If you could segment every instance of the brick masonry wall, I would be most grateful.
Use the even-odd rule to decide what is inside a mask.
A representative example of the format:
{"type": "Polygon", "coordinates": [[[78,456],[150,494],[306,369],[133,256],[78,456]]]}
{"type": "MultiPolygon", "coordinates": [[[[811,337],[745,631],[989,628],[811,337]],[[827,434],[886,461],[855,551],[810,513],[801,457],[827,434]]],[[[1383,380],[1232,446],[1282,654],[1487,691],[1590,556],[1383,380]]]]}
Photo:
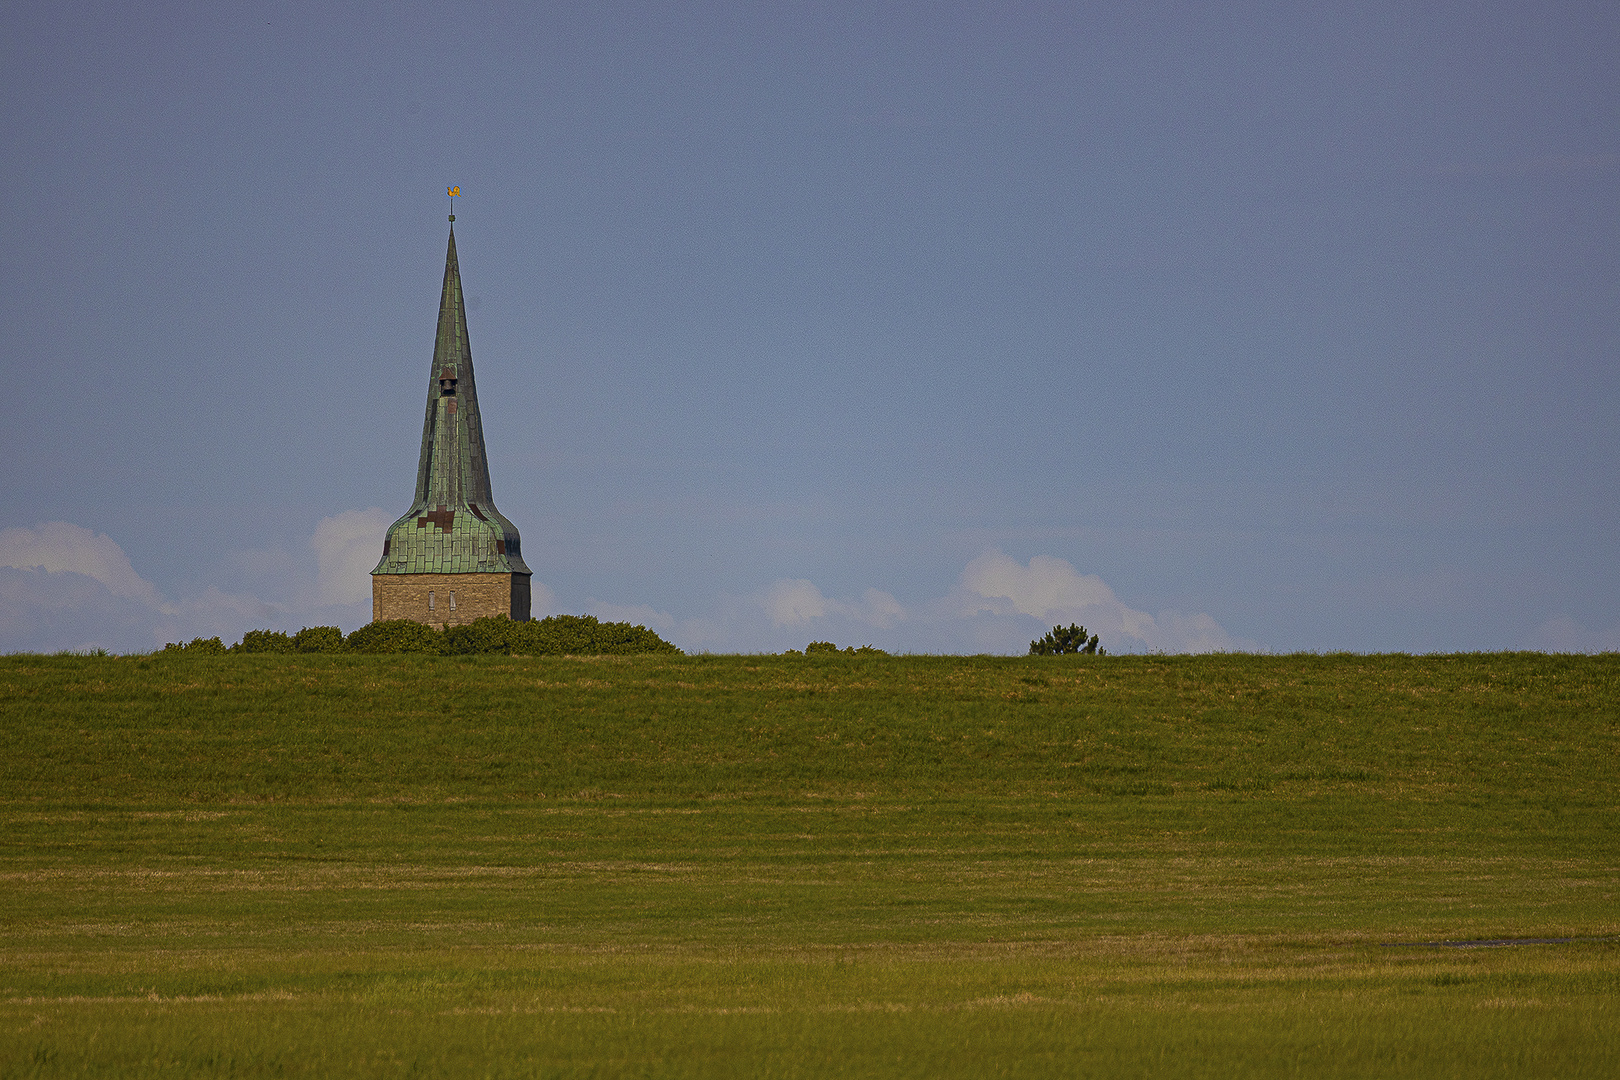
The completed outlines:
{"type": "Polygon", "coordinates": [[[456,574],[373,574],[373,620],[408,619],[433,625],[463,625],[485,616],[505,615],[519,621],[528,620],[530,604],[530,576],[504,573],[460,573],[456,574]],[[429,607],[429,592],[433,593],[433,608],[429,607]],[[450,606],[452,593],[455,601],[454,611],[450,606]]]}

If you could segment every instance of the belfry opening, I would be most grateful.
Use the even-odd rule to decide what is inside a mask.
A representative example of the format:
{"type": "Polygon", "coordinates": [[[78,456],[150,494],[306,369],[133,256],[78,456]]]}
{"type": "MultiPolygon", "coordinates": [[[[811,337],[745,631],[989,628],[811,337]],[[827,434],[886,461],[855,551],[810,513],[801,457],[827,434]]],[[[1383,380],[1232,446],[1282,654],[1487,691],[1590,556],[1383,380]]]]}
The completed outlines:
{"type": "Polygon", "coordinates": [[[389,528],[373,578],[373,620],[406,619],[437,625],[460,625],[485,616],[505,615],[520,622],[529,619],[531,572],[522,559],[519,531],[494,505],[468,335],[452,216],[414,501],[410,509],[389,528]]]}

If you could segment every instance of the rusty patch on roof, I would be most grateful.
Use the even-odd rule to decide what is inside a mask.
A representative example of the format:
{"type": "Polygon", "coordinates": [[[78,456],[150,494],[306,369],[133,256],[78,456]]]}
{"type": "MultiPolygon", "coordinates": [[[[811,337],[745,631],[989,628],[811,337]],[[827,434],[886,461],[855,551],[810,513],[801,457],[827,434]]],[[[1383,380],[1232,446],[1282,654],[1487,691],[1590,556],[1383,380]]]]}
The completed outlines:
{"type": "Polygon", "coordinates": [[[443,505],[435,511],[431,511],[425,515],[418,518],[416,523],[418,528],[423,528],[430,524],[438,526],[442,532],[447,533],[451,532],[454,520],[455,511],[446,509],[443,505]]]}

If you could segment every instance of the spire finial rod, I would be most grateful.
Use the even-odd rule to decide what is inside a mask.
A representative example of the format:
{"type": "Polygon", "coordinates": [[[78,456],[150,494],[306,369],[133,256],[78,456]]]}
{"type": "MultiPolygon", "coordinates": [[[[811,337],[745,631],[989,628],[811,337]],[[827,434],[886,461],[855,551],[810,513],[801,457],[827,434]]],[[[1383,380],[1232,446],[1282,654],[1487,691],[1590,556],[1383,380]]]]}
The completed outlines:
{"type": "Polygon", "coordinates": [[[454,199],[460,195],[460,190],[458,185],[447,187],[447,195],[450,200],[450,209],[449,220],[452,224],[455,220],[454,209],[454,199]]]}

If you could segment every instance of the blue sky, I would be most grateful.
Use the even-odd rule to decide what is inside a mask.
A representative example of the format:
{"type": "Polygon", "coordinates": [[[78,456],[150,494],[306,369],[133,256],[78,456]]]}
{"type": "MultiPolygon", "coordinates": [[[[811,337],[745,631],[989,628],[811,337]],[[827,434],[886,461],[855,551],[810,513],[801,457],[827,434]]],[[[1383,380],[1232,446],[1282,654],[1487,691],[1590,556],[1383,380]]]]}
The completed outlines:
{"type": "Polygon", "coordinates": [[[497,505],[518,524],[547,609],[645,621],[689,649],[775,651],[816,639],[918,651],[1022,651],[1044,625],[1078,618],[1116,649],[1620,649],[1620,434],[1620,8],[1611,3],[1413,4],[285,4],[269,10],[152,3],[8,6],[0,14],[4,140],[3,358],[13,407],[0,431],[0,649],[145,648],[192,635],[363,621],[382,527],[409,506],[444,255],[445,185],[459,183],[458,241],[497,505]]]}

